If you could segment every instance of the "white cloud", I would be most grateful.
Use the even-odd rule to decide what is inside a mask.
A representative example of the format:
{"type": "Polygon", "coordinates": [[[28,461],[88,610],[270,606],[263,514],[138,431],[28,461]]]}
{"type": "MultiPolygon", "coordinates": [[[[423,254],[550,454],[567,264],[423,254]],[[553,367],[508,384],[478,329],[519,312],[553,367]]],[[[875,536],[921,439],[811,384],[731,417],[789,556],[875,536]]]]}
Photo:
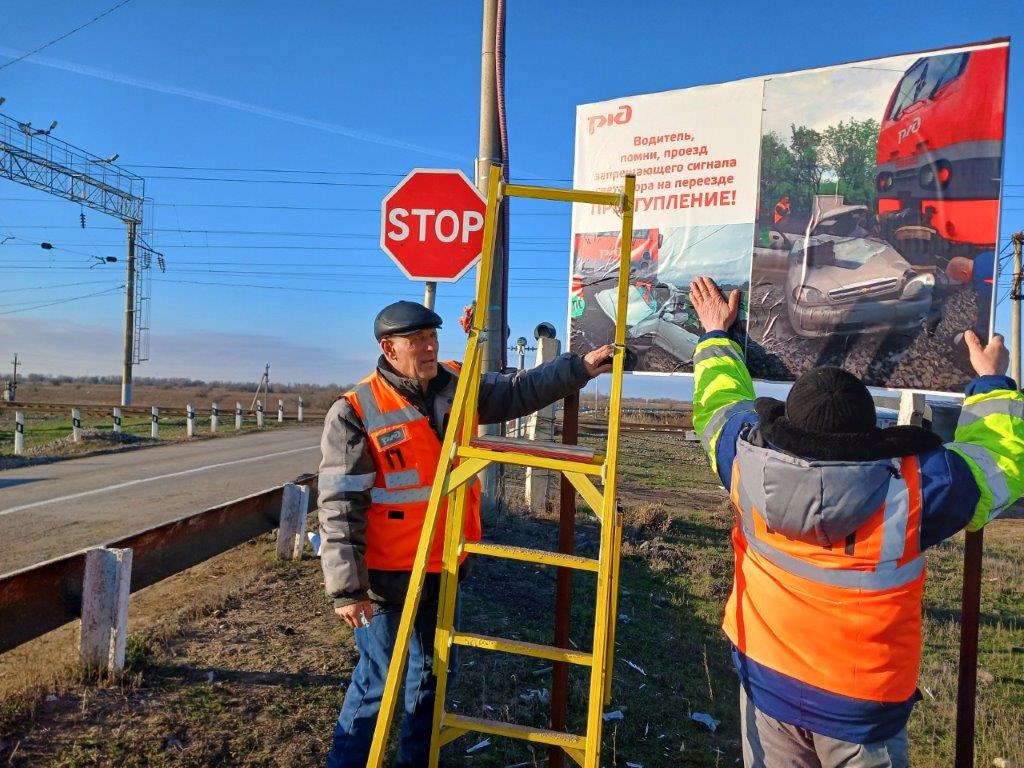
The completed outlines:
{"type": "Polygon", "coordinates": [[[919,56],[911,55],[765,78],[762,133],[774,132],[788,140],[791,125],[804,126],[819,130],[851,118],[862,120],[870,118],[880,121],[891,94],[905,71],[919,56]]]}

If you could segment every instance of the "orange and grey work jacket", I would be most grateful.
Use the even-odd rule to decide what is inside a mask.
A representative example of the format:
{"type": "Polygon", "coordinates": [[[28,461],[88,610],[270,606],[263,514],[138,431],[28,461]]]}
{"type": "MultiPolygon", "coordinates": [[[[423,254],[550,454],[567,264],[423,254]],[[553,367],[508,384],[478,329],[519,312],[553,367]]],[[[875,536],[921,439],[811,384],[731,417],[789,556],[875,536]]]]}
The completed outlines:
{"type": "MultiPolygon", "coordinates": [[[[328,412],[322,437],[318,503],[321,534],[321,559],[327,592],[337,607],[368,598],[381,603],[394,604],[403,602],[438,459],[459,373],[458,363],[444,363],[424,393],[417,381],[399,376],[382,357],[375,372],[340,397],[328,412]]],[[[578,390],[590,379],[580,356],[567,353],[546,364],[510,375],[487,373],[481,379],[478,412],[480,423],[494,423],[527,415],[578,390]]],[[[478,502],[472,498],[465,530],[467,538],[479,538],[478,502]]],[[[440,571],[440,527],[431,557],[432,572],[440,571]]],[[[436,595],[437,578],[428,578],[423,599],[436,595]]]]}

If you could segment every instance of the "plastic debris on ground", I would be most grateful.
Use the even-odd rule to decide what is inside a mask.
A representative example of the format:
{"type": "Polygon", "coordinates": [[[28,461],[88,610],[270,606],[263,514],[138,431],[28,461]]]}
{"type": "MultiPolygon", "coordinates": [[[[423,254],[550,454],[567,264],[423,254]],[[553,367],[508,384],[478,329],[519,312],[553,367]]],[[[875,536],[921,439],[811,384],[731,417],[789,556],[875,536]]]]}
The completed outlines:
{"type": "Polygon", "coordinates": [[[318,533],[310,531],[311,532],[307,532],[307,537],[309,541],[315,557],[320,557],[321,539],[318,533]]]}
{"type": "Polygon", "coordinates": [[[603,720],[607,722],[607,721],[611,721],[624,720],[624,712],[620,710],[612,710],[603,714],[603,720]]]}
{"type": "Polygon", "coordinates": [[[519,699],[525,702],[538,701],[543,704],[547,704],[550,703],[550,692],[546,689],[530,689],[524,693],[519,695],[519,699]]]}
{"type": "Polygon", "coordinates": [[[470,747],[466,750],[465,754],[471,754],[478,751],[490,746],[491,742],[489,738],[481,741],[474,745],[470,747]]]}
{"type": "Polygon", "coordinates": [[[714,733],[721,722],[713,718],[710,714],[700,712],[695,712],[691,714],[691,719],[705,725],[714,733]]]}
{"type": "Polygon", "coordinates": [[[627,665],[637,671],[641,674],[645,676],[647,674],[643,668],[637,664],[627,659],[623,659],[627,665]]]}

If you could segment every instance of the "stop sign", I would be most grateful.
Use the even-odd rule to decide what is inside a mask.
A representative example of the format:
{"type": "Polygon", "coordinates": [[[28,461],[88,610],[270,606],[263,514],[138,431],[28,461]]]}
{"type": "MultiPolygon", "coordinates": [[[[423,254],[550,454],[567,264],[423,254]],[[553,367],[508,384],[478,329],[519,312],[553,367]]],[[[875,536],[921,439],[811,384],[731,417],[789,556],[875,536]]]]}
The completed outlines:
{"type": "Polygon", "coordinates": [[[458,280],[481,257],[486,200],[461,171],[449,169],[416,169],[407,175],[382,201],[381,220],[381,247],[410,279],[448,282],[458,280]]]}

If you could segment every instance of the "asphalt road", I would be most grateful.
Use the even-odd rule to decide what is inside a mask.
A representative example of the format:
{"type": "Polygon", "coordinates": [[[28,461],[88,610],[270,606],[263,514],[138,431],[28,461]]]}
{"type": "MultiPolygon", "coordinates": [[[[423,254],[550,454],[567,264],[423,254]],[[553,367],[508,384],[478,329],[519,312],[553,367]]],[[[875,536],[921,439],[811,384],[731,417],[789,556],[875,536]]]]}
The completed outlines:
{"type": "Polygon", "coordinates": [[[135,450],[0,471],[0,575],[144,529],[148,527],[289,482],[301,474],[316,472],[320,458],[320,426],[300,427],[135,450]]]}

